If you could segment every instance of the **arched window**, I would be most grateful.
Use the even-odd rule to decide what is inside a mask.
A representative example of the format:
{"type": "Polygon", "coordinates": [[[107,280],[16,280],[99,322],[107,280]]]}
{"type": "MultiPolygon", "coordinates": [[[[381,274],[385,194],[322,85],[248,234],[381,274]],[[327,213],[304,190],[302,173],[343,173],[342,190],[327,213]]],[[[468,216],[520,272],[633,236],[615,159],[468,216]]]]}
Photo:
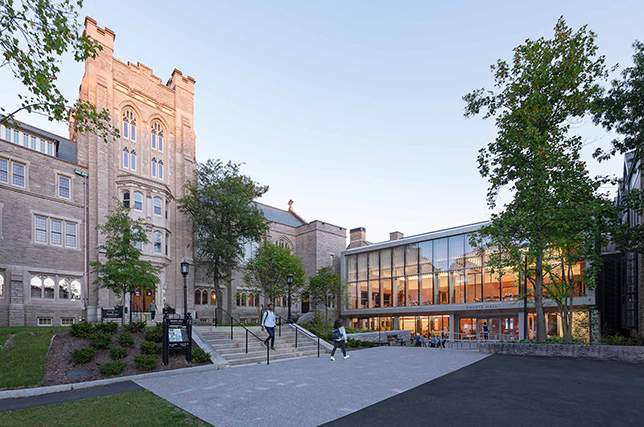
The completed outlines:
{"type": "Polygon", "coordinates": [[[136,119],[132,110],[128,108],[123,113],[123,137],[132,141],[136,141],[136,119]]]}
{"type": "Polygon", "coordinates": [[[81,284],[80,280],[76,279],[71,280],[70,288],[71,298],[69,299],[79,301],[81,298],[81,284]]]}
{"type": "Polygon", "coordinates": [[[136,171],[136,152],[134,151],[132,151],[130,155],[130,169],[134,171],[136,171]]]}
{"type": "Polygon", "coordinates": [[[246,295],[247,294],[243,293],[241,295],[241,304],[242,306],[246,306],[246,295]]]}
{"type": "Polygon", "coordinates": [[[156,177],[157,175],[157,163],[156,159],[152,159],[151,164],[151,173],[152,177],[156,177]]]}
{"type": "Polygon", "coordinates": [[[201,291],[199,290],[195,290],[194,298],[195,298],[194,304],[196,305],[200,305],[202,304],[201,299],[201,291]]]}
{"type": "Polygon", "coordinates": [[[216,296],[216,292],[214,291],[211,292],[210,304],[212,305],[216,305],[217,298],[216,296]]]}
{"type": "Polygon", "coordinates": [[[241,298],[239,294],[237,294],[236,297],[236,304],[237,306],[241,306],[241,298]]]}
{"type": "Polygon", "coordinates": [[[42,280],[40,276],[36,276],[32,277],[30,282],[31,290],[31,298],[42,298],[42,280]]]}
{"type": "Polygon", "coordinates": [[[256,294],[255,297],[255,306],[258,307],[260,306],[260,298],[259,294],[256,294]]]}
{"type": "Polygon", "coordinates": [[[279,238],[276,242],[275,244],[279,246],[290,250],[291,249],[290,245],[286,239],[284,238],[279,238]]]}
{"type": "Polygon", "coordinates": [[[50,277],[47,277],[44,281],[44,298],[49,299],[54,299],[54,291],[55,284],[54,280],[50,277]]]}
{"type": "Polygon", "coordinates": [[[134,195],[134,209],[138,211],[142,211],[143,196],[142,195],[140,192],[135,192],[134,195]]]}
{"type": "Polygon", "coordinates": [[[202,293],[202,300],[201,298],[202,304],[207,305],[208,303],[208,292],[205,290],[203,290],[202,293]]]}
{"type": "Polygon", "coordinates": [[[154,199],[154,214],[158,216],[161,216],[162,212],[162,201],[160,198],[156,197],[154,199]]]}
{"type": "Polygon", "coordinates": [[[128,169],[129,167],[129,151],[126,149],[124,149],[123,152],[123,168],[128,169]]]}
{"type": "Polygon", "coordinates": [[[130,193],[131,192],[127,191],[123,193],[123,206],[126,208],[130,208],[130,193]]]}
{"type": "Polygon", "coordinates": [[[161,253],[162,240],[162,236],[160,232],[156,231],[155,231],[153,235],[154,247],[154,252],[157,253],[161,253]]]}
{"type": "Polygon", "coordinates": [[[152,125],[151,129],[152,149],[155,149],[159,151],[163,151],[163,129],[159,121],[154,121],[152,125]]]}
{"type": "Polygon", "coordinates": [[[248,300],[248,306],[252,307],[253,305],[254,307],[254,297],[252,293],[250,295],[249,293],[248,300]]]}
{"type": "Polygon", "coordinates": [[[159,179],[163,179],[163,163],[164,162],[160,161],[158,163],[158,177],[159,179]]]}
{"type": "Polygon", "coordinates": [[[281,298],[279,297],[277,297],[275,301],[275,306],[279,307],[281,304],[281,298]]]}

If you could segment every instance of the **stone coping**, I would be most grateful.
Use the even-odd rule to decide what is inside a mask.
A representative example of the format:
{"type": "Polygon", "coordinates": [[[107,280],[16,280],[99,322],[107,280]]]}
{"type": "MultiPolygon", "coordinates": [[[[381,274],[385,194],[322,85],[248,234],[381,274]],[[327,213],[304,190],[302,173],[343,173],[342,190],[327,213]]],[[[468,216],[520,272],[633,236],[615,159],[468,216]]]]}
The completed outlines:
{"type": "Polygon", "coordinates": [[[644,346],[622,346],[600,345],[553,344],[506,343],[505,343],[479,342],[479,352],[487,354],[496,354],[526,356],[547,357],[558,357],[585,358],[601,360],[608,360],[632,363],[644,363],[644,346]]]}
{"type": "Polygon", "coordinates": [[[126,376],[90,381],[66,384],[42,387],[0,391],[0,400],[5,399],[35,396],[65,391],[89,388],[93,387],[102,386],[119,382],[140,380],[150,378],[168,376],[218,370],[217,365],[211,365],[183,368],[172,370],[126,376]]]}

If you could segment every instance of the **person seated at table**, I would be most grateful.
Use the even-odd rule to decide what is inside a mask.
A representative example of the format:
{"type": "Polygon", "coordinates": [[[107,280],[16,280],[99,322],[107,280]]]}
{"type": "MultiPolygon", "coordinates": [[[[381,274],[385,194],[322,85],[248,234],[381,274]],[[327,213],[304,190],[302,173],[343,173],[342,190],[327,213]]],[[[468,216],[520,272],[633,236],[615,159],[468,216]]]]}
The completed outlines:
{"type": "Polygon", "coordinates": [[[436,337],[434,336],[432,336],[430,343],[430,347],[437,348],[438,346],[438,341],[436,337]]]}

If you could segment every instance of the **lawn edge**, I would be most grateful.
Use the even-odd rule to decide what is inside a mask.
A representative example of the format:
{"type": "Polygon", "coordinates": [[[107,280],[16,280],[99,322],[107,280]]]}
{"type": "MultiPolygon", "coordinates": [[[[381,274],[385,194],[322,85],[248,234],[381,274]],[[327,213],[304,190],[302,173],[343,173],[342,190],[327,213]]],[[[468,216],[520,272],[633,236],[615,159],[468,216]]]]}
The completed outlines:
{"type": "Polygon", "coordinates": [[[35,396],[73,390],[89,388],[111,384],[119,382],[141,380],[148,378],[160,376],[168,376],[206,371],[221,369],[216,365],[210,365],[191,367],[165,371],[155,372],[112,378],[68,384],[50,386],[0,391],[0,400],[5,399],[27,397],[35,396]]]}

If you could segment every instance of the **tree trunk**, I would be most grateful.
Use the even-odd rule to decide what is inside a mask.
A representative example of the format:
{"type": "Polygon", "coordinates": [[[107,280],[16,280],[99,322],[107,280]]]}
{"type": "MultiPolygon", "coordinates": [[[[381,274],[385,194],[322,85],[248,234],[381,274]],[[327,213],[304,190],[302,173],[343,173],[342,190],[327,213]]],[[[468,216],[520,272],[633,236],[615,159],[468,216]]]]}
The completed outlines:
{"type": "Polygon", "coordinates": [[[129,310],[129,322],[131,325],[132,321],[132,317],[133,299],[132,292],[130,292],[129,310]]]}
{"type": "Polygon", "coordinates": [[[220,286],[219,281],[218,273],[213,273],[213,283],[215,288],[215,292],[217,296],[215,314],[215,320],[217,326],[222,322],[222,301],[223,297],[220,286]]]}
{"type": "Polygon", "coordinates": [[[542,288],[543,284],[543,251],[537,252],[535,267],[535,274],[534,293],[536,316],[536,320],[537,342],[542,343],[546,342],[545,318],[543,308],[542,288]]]}

